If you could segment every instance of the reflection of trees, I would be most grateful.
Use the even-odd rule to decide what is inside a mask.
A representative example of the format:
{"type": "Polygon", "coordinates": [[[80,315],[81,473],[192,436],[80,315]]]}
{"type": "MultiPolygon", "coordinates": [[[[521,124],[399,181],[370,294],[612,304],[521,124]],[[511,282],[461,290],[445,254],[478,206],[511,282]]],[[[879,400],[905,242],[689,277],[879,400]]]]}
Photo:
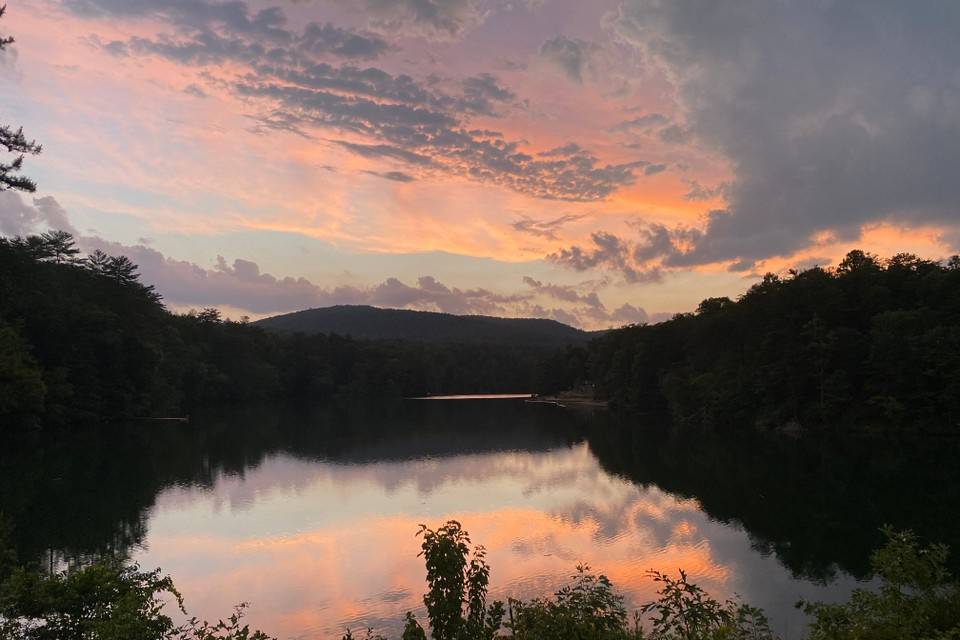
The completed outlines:
{"type": "MultiPolygon", "coordinates": [[[[646,425],[620,423],[604,413],[594,418],[549,406],[509,402],[458,403],[410,402],[374,407],[326,407],[281,411],[268,407],[198,416],[188,425],[139,423],[0,445],[0,510],[13,524],[21,558],[45,558],[50,548],[69,560],[110,553],[122,555],[145,539],[148,512],[163,489],[175,485],[211,487],[221,475],[242,475],[274,454],[351,464],[510,451],[546,451],[584,438],[604,469],[637,484],[696,499],[712,519],[743,524],[758,549],[775,554],[795,575],[828,580],[836,566],[859,577],[866,573],[868,552],[878,545],[880,524],[914,528],[921,536],[960,548],[960,528],[950,514],[960,513],[960,472],[955,464],[960,444],[945,439],[930,441],[860,438],[722,440],[717,437],[664,435],[646,425]]],[[[630,524],[631,503],[608,501],[569,505],[565,518],[593,518],[601,527],[599,535],[611,537],[630,524]]],[[[654,521],[644,523],[656,540],[669,534],[654,521]]]]}
{"type": "Polygon", "coordinates": [[[960,527],[951,515],[960,513],[960,469],[956,466],[960,443],[947,439],[894,439],[864,436],[854,437],[724,439],[708,436],[669,436],[635,424],[628,426],[611,424],[591,430],[588,443],[604,468],[642,485],[652,484],[678,495],[695,498],[709,516],[724,522],[736,521],[742,524],[759,550],[773,553],[796,575],[816,579],[830,579],[836,567],[860,577],[867,574],[869,552],[881,543],[879,527],[886,523],[898,528],[912,528],[927,539],[941,541],[960,549],[960,527]]]}
{"type": "Polygon", "coordinates": [[[48,558],[51,549],[55,556],[78,562],[92,556],[123,555],[146,538],[147,513],[161,490],[172,485],[211,487],[219,475],[242,475],[270,455],[283,453],[300,458],[356,463],[508,450],[539,451],[564,445],[573,440],[580,429],[578,416],[544,405],[531,406],[520,402],[479,402],[464,404],[399,402],[375,407],[321,407],[279,410],[275,406],[198,415],[189,425],[142,423],[21,438],[19,442],[0,443],[0,512],[14,525],[14,537],[21,559],[48,558]]]}

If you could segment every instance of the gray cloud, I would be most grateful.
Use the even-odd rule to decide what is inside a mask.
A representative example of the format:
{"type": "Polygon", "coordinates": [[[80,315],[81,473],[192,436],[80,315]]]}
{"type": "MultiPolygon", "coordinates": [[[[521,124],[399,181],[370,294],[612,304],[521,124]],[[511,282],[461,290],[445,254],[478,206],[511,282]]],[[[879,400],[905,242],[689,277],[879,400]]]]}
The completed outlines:
{"type": "Polygon", "coordinates": [[[689,189],[687,193],[683,195],[684,200],[693,201],[709,200],[716,197],[726,197],[729,191],[729,184],[724,181],[712,187],[708,187],[701,184],[698,181],[685,178],[681,180],[687,185],[689,189]]]}
{"type": "Polygon", "coordinates": [[[630,132],[636,132],[646,134],[655,128],[665,125],[670,122],[668,118],[662,114],[658,113],[650,113],[620,123],[613,127],[613,131],[630,132]]]}
{"type": "Polygon", "coordinates": [[[566,224],[577,221],[584,218],[586,216],[573,214],[569,214],[548,220],[538,220],[526,217],[512,223],[513,229],[519,232],[554,240],[557,239],[557,231],[566,224]]]}
{"type": "MultiPolygon", "coordinates": [[[[334,142],[355,154],[405,163],[420,171],[425,167],[500,186],[536,197],[570,201],[598,201],[635,180],[635,171],[650,164],[645,162],[606,164],[574,143],[539,157],[521,150],[521,141],[506,140],[500,132],[470,128],[470,119],[476,115],[495,116],[500,106],[517,104],[517,96],[488,73],[463,79],[452,91],[443,91],[435,81],[420,82],[406,75],[394,75],[377,68],[329,64],[322,56],[355,57],[379,55],[387,45],[372,36],[317,23],[308,24],[300,33],[287,28],[286,14],[279,8],[255,12],[240,0],[221,5],[204,0],[181,0],[155,5],[144,0],[63,0],[80,14],[137,16],[167,19],[181,31],[152,39],[137,37],[101,46],[118,55],[158,55],[185,65],[206,66],[228,59],[246,68],[231,80],[215,81],[263,110],[252,115],[254,133],[288,132],[309,138],[316,129],[331,129],[338,135],[334,142]],[[340,140],[342,134],[353,134],[363,140],[340,140]]],[[[474,7],[473,3],[370,0],[367,7],[374,13],[413,15],[439,28],[461,9],[474,7]]],[[[402,172],[415,178],[415,171],[402,172]]],[[[449,33],[456,31],[450,22],[449,33]]]]}
{"type": "Polygon", "coordinates": [[[183,89],[184,93],[188,94],[201,99],[207,97],[207,93],[201,88],[195,84],[191,83],[183,89]]]}
{"type": "Polygon", "coordinates": [[[254,123],[247,130],[253,133],[261,135],[268,135],[275,132],[284,132],[293,134],[306,139],[310,139],[313,137],[301,127],[298,119],[294,118],[282,111],[275,111],[271,113],[264,113],[246,116],[254,123]]]}
{"type": "Polygon", "coordinates": [[[332,141],[358,155],[370,158],[380,158],[384,157],[391,158],[418,165],[429,165],[433,161],[427,156],[420,155],[401,148],[383,144],[373,145],[364,145],[338,140],[332,141]]]}
{"type": "Polygon", "coordinates": [[[676,250],[674,246],[675,234],[663,224],[637,224],[639,239],[634,245],[632,251],[632,257],[639,264],[643,265],[660,258],[674,254],[676,250]]]}
{"type": "Polygon", "coordinates": [[[561,301],[582,304],[593,309],[604,310],[604,306],[595,290],[587,293],[580,293],[576,287],[568,285],[560,285],[542,282],[528,276],[524,276],[523,280],[530,288],[539,293],[561,301]]]}
{"type": "Polygon", "coordinates": [[[252,39],[247,35],[223,34],[207,29],[198,32],[173,36],[167,34],[152,38],[147,38],[135,36],[123,41],[117,40],[100,44],[105,51],[119,57],[127,57],[131,55],[157,55],[182,64],[197,65],[212,65],[230,61],[247,64],[267,61],[289,65],[310,65],[318,58],[329,56],[351,59],[365,59],[376,58],[389,48],[386,42],[369,36],[364,36],[326,24],[310,23],[301,35],[291,34],[288,40],[280,44],[252,39]]]}
{"type": "Polygon", "coordinates": [[[538,155],[545,157],[568,156],[578,154],[586,151],[579,145],[571,142],[565,145],[541,152],[538,155]]]}
{"type": "MultiPolygon", "coordinates": [[[[960,4],[948,2],[903,3],[892,0],[854,0],[838,3],[736,1],[706,4],[695,0],[626,0],[610,22],[621,40],[640,48],[644,58],[662,66],[675,84],[686,123],[660,130],[661,138],[678,143],[694,141],[727,157],[736,174],[726,193],[728,208],[707,213],[703,233],[687,235],[694,242],[687,252],[670,260],[676,266],[732,260],[740,265],[771,256],[789,254],[811,244],[811,236],[827,229],[843,240],[858,237],[862,225],[886,219],[908,225],[956,223],[960,216],[960,181],[955,178],[960,155],[960,89],[953,60],[960,58],[960,4]]],[[[705,194],[692,188],[693,200],[705,194]]]]}
{"type": "Polygon", "coordinates": [[[641,307],[636,307],[628,302],[609,312],[595,291],[581,292],[582,287],[593,283],[585,283],[579,287],[541,282],[528,276],[522,280],[535,292],[566,303],[577,305],[572,313],[566,312],[569,317],[561,320],[557,313],[558,308],[546,313],[547,316],[580,327],[586,319],[594,326],[617,326],[643,323],[649,320],[647,312],[641,307]]]}
{"type": "Polygon", "coordinates": [[[569,79],[579,84],[583,83],[585,73],[589,68],[592,58],[600,49],[598,45],[578,39],[572,39],[561,35],[544,42],[540,49],[540,55],[563,71],[569,79]]]}
{"type": "Polygon", "coordinates": [[[24,202],[19,194],[10,190],[0,192],[0,234],[11,236],[22,236],[30,233],[38,229],[44,230],[48,229],[61,230],[76,234],[76,230],[70,223],[64,210],[55,199],[49,196],[33,199],[33,207],[24,202]]]}
{"type": "Polygon", "coordinates": [[[304,30],[298,45],[304,50],[314,54],[331,54],[341,57],[367,59],[377,58],[391,49],[390,45],[383,39],[373,35],[360,33],[338,27],[328,23],[323,24],[311,23],[304,30]]]}
{"type": "Polygon", "coordinates": [[[406,35],[419,35],[431,38],[444,40],[458,37],[468,30],[482,23],[488,15],[478,0],[362,0],[362,4],[370,20],[371,27],[390,32],[400,32],[406,35]]]}
{"type": "Polygon", "coordinates": [[[626,303],[611,313],[611,319],[617,323],[622,324],[641,324],[646,323],[651,319],[644,309],[636,307],[628,303],[626,303]]]}
{"type": "Polygon", "coordinates": [[[650,164],[645,167],[643,172],[645,176],[651,176],[662,172],[667,169],[667,165],[662,163],[658,164],[650,164]]]}
{"type": "Polygon", "coordinates": [[[416,180],[413,176],[399,171],[393,171],[379,172],[366,170],[364,173],[392,181],[406,183],[412,182],[416,180]]]}
{"type": "Polygon", "coordinates": [[[560,301],[576,305],[573,313],[555,309],[548,312],[541,308],[537,315],[554,318],[566,323],[581,327],[586,319],[594,326],[617,326],[647,322],[650,318],[644,309],[628,303],[623,304],[612,312],[608,311],[595,290],[580,292],[584,287],[595,283],[584,283],[580,286],[562,285],[542,282],[528,276],[522,280],[536,293],[560,301]]]}
{"type": "Polygon", "coordinates": [[[551,261],[578,271],[600,268],[619,272],[626,281],[631,283],[660,281],[662,274],[659,267],[649,267],[637,264],[632,254],[630,243],[615,235],[602,231],[591,233],[593,247],[587,248],[575,245],[562,249],[545,257],[551,261]]]}
{"type": "MultiPolygon", "coordinates": [[[[555,150],[549,158],[538,159],[520,150],[518,142],[505,140],[498,132],[470,130],[463,127],[462,114],[445,110],[446,100],[433,96],[407,78],[390,76],[381,71],[368,69],[362,72],[378,79],[378,90],[368,83],[354,95],[345,95],[346,83],[336,92],[318,88],[329,78],[325,67],[319,84],[292,86],[287,82],[292,74],[287,72],[283,83],[265,75],[237,82],[236,89],[241,95],[270,99],[289,119],[299,121],[301,127],[332,127],[351,131],[382,140],[378,145],[341,144],[352,151],[367,155],[377,153],[419,164],[431,164],[437,168],[483,182],[493,183],[540,198],[576,201],[599,200],[635,180],[634,170],[648,163],[602,164],[593,154],[574,146],[555,150]],[[364,94],[373,90],[381,91],[377,100],[364,94]],[[410,88],[398,93],[398,84],[410,88]]],[[[349,70],[348,75],[357,75],[360,70],[349,70]]],[[[317,78],[312,74],[305,74],[311,81],[317,78]]]]}
{"type": "Polygon", "coordinates": [[[464,107],[473,112],[491,115],[495,115],[494,103],[507,104],[515,102],[517,98],[515,93],[499,85],[496,76],[486,73],[465,79],[462,83],[464,91],[464,107]]]}

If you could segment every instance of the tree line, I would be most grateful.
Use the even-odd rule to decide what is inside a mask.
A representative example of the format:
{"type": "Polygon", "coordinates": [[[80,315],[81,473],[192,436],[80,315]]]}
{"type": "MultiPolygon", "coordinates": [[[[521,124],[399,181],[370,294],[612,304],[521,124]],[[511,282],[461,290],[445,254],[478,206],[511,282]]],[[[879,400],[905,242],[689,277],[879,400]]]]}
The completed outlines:
{"type": "Polygon", "coordinates": [[[682,313],[660,324],[629,326],[597,337],[586,347],[557,354],[553,372],[566,372],[554,385],[571,387],[588,381],[598,397],[628,411],[668,415],[674,425],[707,429],[759,430],[839,427],[844,424],[879,425],[890,428],[915,424],[955,432],[960,415],[960,258],[954,256],[945,264],[904,253],[885,259],[858,250],[850,252],[835,268],[816,267],[779,276],[770,273],[735,300],[726,297],[706,298],[693,313],[682,313]]]}
{"type": "Polygon", "coordinates": [[[272,332],[241,322],[224,320],[215,308],[178,314],[166,310],[158,293],[140,280],[136,266],[126,256],[109,256],[99,251],[82,257],[70,233],[53,231],[24,238],[0,238],[0,415],[9,423],[63,423],[85,419],[180,416],[204,405],[274,399],[362,399],[450,393],[525,392],[552,393],[574,388],[587,389],[622,412],[666,415],[675,425],[705,429],[754,430],[820,428],[843,424],[918,425],[951,431],[960,417],[960,257],[943,264],[905,253],[886,259],[852,250],[836,268],[816,267],[779,277],[770,273],[738,298],[707,298],[693,311],[658,324],[629,326],[599,335],[586,345],[552,349],[530,345],[433,344],[395,340],[356,340],[347,336],[272,332]]]}
{"type": "Polygon", "coordinates": [[[274,399],[315,400],[413,396],[444,393],[525,391],[536,379],[546,349],[523,345],[431,344],[405,341],[359,340],[337,335],[282,334],[224,318],[213,308],[181,314],[168,311],[154,288],[141,282],[136,265],[124,256],[109,256],[99,251],[82,257],[72,236],[60,230],[24,238],[0,238],[0,419],[6,424],[66,424],[74,421],[137,417],[182,416],[201,406],[274,399]]]}

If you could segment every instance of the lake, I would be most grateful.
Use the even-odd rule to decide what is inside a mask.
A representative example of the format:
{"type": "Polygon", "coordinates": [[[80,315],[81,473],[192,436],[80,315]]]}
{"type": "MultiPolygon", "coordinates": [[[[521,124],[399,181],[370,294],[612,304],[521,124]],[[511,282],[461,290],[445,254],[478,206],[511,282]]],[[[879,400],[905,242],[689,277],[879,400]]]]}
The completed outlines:
{"type": "Polygon", "coordinates": [[[911,526],[925,536],[955,545],[960,537],[956,443],[861,438],[748,439],[672,435],[642,419],[618,419],[605,411],[587,412],[505,398],[483,401],[396,402],[362,410],[325,407],[291,410],[264,407],[194,416],[190,424],[139,424],[78,432],[54,445],[5,449],[2,506],[14,525],[19,554],[57,565],[113,553],[171,573],[193,615],[211,618],[226,615],[234,603],[249,601],[249,623],[281,638],[339,638],[347,627],[397,633],[406,610],[423,611],[424,571],[415,534],[420,523],[435,527],[454,517],[489,551],[492,598],[525,598],[552,593],[583,563],[608,576],[633,607],[655,597],[647,569],[675,572],[680,568],[718,599],[738,595],[766,611],[785,638],[800,638],[805,622],[793,604],[799,599],[842,599],[867,575],[869,551],[880,543],[879,525],[911,526]]]}

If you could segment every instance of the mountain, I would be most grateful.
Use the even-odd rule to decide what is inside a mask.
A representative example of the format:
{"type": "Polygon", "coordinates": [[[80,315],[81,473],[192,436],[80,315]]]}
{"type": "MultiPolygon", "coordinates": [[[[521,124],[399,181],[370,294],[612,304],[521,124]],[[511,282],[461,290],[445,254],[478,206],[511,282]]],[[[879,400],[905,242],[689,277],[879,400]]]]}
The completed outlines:
{"type": "Polygon", "coordinates": [[[436,343],[489,344],[546,347],[560,347],[570,344],[583,344],[596,335],[549,319],[514,319],[475,315],[465,316],[433,312],[379,308],[368,306],[341,305],[331,307],[310,309],[266,318],[253,323],[261,327],[275,331],[348,335],[355,338],[401,340],[436,343]]]}

